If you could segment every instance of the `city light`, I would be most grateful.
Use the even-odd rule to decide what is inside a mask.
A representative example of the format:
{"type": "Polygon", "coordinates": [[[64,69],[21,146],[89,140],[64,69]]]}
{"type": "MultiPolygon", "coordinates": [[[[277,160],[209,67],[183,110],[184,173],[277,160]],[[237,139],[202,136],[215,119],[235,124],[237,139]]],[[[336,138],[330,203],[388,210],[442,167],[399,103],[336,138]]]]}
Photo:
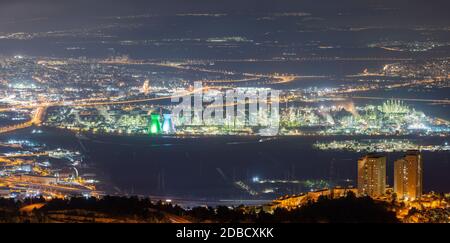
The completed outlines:
{"type": "MultiPolygon", "coordinates": [[[[450,223],[450,217],[450,108],[450,53],[448,1],[373,1],[278,1],[274,0],[214,1],[172,0],[170,4],[165,1],[60,1],[56,4],[41,0],[22,0],[18,3],[0,2],[0,223],[193,223],[234,224],[240,223],[251,224],[302,223],[450,223]]],[[[182,225],[180,239],[191,233],[192,239],[247,238],[244,230],[231,237],[222,237],[220,233],[182,225]]],[[[277,234],[289,232],[300,235],[301,231],[276,230],[277,234]]]]}

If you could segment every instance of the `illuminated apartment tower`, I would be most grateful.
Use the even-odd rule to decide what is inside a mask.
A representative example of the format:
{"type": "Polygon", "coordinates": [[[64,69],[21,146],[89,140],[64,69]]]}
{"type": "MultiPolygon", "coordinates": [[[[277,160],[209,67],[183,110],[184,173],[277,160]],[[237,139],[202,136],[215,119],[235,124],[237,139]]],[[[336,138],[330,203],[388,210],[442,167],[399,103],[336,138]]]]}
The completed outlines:
{"type": "Polygon", "coordinates": [[[364,196],[377,197],[385,194],[386,186],[386,157],[378,155],[366,155],[358,160],[358,195],[364,196]]]}
{"type": "Polygon", "coordinates": [[[408,151],[404,157],[399,159],[395,161],[394,168],[394,190],[400,200],[401,199],[413,200],[421,197],[422,193],[423,167],[422,156],[419,151],[408,151]]]}

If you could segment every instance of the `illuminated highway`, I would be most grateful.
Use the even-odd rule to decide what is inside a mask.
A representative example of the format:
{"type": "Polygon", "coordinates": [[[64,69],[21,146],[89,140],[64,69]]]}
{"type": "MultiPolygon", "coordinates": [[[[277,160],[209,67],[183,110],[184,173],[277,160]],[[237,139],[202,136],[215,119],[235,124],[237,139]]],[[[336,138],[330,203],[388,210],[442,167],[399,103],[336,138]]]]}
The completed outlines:
{"type": "Polygon", "coordinates": [[[0,129],[0,134],[5,133],[11,132],[17,130],[24,129],[30,127],[34,125],[38,125],[39,126],[43,121],[47,107],[43,106],[39,106],[34,112],[32,119],[24,123],[14,125],[10,126],[2,127],[0,129]]]}
{"type": "Polygon", "coordinates": [[[41,153],[36,153],[20,154],[14,154],[2,156],[0,156],[0,159],[4,159],[17,158],[34,157],[47,156],[50,154],[47,152],[39,152],[41,153]]]}
{"type": "MultiPolygon", "coordinates": [[[[147,65],[152,65],[156,66],[167,67],[184,70],[195,71],[209,73],[214,73],[226,75],[242,75],[249,78],[237,80],[229,80],[205,81],[212,83],[234,83],[247,82],[254,81],[260,78],[268,78],[273,80],[271,84],[277,84],[288,83],[293,81],[298,78],[301,78],[301,76],[291,75],[262,74],[248,73],[239,73],[232,71],[220,70],[216,70],[203,68],[193,67],[186,63],[185,64],[177,63],[165,63],[143,62],[137,61],[115,62],[110,62],[106,61],[102,63],[115,64],[124,64],[147,65]]],[[[306,77],[324,77],[322,76],[303,76],[306,77]]]]}
{"type": "Polygon", "coordinates": [[[36,183],[24,181],[17,178],[11,177],[7,177],[9,178],[1,178],[0,181],[3,184],[7,184],[12,186],[13,187],[22,187],[24,186],[28,188],[33,188],[51,192],[59,192],[65,194],[70,193],[75,193],[79,194],[92,193],[99,194],[103,193],[99,191],[95,191],[87,188],[79,188],[66,186],[62,185],[48,184],[36,183]]]}
{"type": "MultiPolygon", "coordinates": [[[[109,105],[118,105],[140,103],[154,101],[166,100],[168,99],[177,98],[208,90],[210,87],[204,87],[201,89],[194,90],[192,91],[186,92],[176,95],[164,97],[149,98],[129,100],[117,101],[107,101],[93,102],[89,99],[76,100],[70,101],[48,102],[41,104],[36,104],[13,106],[9,107],[0,109],[0,113],[1,112],[11,111],[19,109],[26,109],[43,108],[44,110],[38,110],[37,113],[38,115],[34,118],[42,118],[43,112],[45,112],[45,109],[49,107],[56,107],[54,106],[63,107],[68,107],[66,106],[75,107],[100,106],[109,105]]],[[[41,121],[38,119],[34,119],[34,121],[41,121]]]]}
{"type": "MultiPolygon", "coordinates": [[[[415,102],[424,102],[433,103],[446,104],[450,104],[450,100],[444,99],[439,100],[437,99],[429,99],[411,98],[393,98],[391,99],[399,100],[415,102]]],[[[350,97],[353,99],[359,99],[378,100],[386,100],[386,98],[384,97],[371,97],[355,96],[350,97]]]]}

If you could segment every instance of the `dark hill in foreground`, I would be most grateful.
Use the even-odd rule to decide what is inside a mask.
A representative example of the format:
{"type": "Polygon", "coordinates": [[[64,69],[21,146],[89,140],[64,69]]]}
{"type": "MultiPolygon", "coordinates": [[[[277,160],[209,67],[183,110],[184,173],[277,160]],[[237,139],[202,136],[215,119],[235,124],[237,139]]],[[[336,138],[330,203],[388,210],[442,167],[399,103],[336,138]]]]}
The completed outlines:
{"type": "Polygon", "coordinates": [[[300,208],[289,211],[282,209],[278,209],[272,215],[253,208],[242,207],[230,208],[222,206],[215,208],[198,207],[186,210],[178,206],[160,202],[154,203],[147,198],[127,197],[112,197],[108,196],[100,199],[94,198],[87,198],[55,199],[48,201],[41,199],[28,199],[24,201],[17,201],[10,199],[0,199],[0,222],[9,223],[22,223],[26,222],[35,223],[73,222],[82,223],[161,223],[213,222],[226,223],[232,222],[265,223],[291,222],[300,223],[397,223],[395,213],[390,211],[388,205],[376,202],[369,198],[358,198],[351,195],[344,198],[335,199],[321,198],[316,202],[312,202],[300,208]]]}

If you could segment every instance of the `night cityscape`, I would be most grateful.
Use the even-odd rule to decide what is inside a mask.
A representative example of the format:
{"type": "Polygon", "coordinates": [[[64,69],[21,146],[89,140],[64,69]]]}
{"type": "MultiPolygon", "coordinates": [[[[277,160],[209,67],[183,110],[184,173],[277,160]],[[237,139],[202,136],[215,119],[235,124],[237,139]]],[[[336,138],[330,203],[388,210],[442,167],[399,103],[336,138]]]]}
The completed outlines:
{"type": "MultiPolygon", "coordinates": [[[[241,0],[95,1],[8,0],[0,2],[0,223],[390,223],[450,223],[450,14],[450,4],[445,1],[323,0],[309,1],[241,0]]],[[[209,237],[201,232],[180,231],[181,237],[209,237]]],[[[256,231],[269,237],[272,232],[256,231]]]]}

